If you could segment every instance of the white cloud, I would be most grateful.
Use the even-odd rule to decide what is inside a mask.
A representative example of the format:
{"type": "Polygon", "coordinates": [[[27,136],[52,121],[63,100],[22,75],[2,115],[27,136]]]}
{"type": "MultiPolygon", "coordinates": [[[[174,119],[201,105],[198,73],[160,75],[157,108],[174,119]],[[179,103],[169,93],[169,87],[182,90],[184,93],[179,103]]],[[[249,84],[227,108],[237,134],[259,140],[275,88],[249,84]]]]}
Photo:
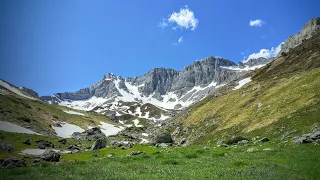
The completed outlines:
{"type": "Polygon", "coordinates": [[[174,30],[179,27],[179,28],[183,28],[192,30],[196,29],[197,26],[199,22],[199,20],[195,18],[195,16],[194,12],[190,10],[186,5],[185,8],[181,8],[179,12],[174,12],[170,15],[169,15],[168,19],[162,19],[159,24],[159,27],[164,28],[170,25],[173,25],[173,28],[174,30]]]}
{"type": "Polygon", "coordinates": [[[162,18],[158,25],[159,27],[163,29],[168,26],[168,24],[165,18],[162,18]]]}
{"type": "Polygon", "coordinates": [[[264,24],[266,23],[260,19],[255,19],[257,20],[250,20],[250,21],[249,25],[253,27],[260,27],[264,24]]]}
{"type": "Polygon", "coordinates": [[[183,42],[183,37],[180,37],[177,42],[174,43],[175,46],[176,44],[176,46],[183,42]]]}
{"type": "Polygon", "coordinates": [[[257,53],[250,54],[247,59],[243,61],[244,63],[251,59],[256,59],[261,57],[268,58],[276,57],[278,53],[279,53],[281,49],[281,44],[282,46],[283,42],[278,45],[278,46],[274,48],[275,47],[271,47],[271,49],[262,49],[257,53]]]}

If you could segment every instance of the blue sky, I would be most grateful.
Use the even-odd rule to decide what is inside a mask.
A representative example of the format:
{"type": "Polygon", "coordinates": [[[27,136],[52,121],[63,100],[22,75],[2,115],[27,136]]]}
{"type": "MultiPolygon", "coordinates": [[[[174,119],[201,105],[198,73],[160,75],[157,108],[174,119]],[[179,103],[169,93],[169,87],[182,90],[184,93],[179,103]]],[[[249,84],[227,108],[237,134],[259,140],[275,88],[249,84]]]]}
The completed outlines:
{"type": "Polygon", "coordinates": [[[75,91],[83,87],[87,87],[101,79],[105,73],[111,72],[124,77],[140,76],[155,67],[162,67],[180,70],[185,66],[197,60],[210,56],[218,56],[226,58],[237,63],[250,55],[264,49],[275,48],[289,36],[298,32],[310,18],[320,16],[320,0],[270,0],[266,1],[248,0],[203,0],[199,1],[167,0],[125,0],[110,1],[106,0],[83,1],[79,0],[0,0],[0,78],[18,86],[25,86],[35,90],[42,95],[50,95],[57,92],[75,91]]]}

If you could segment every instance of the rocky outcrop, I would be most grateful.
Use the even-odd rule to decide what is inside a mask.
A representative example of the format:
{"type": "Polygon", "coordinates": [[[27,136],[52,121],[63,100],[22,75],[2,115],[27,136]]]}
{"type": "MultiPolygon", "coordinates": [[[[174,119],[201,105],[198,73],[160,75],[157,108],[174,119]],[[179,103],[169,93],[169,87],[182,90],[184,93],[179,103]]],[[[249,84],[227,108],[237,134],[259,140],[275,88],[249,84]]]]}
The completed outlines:
{"type": "Polygon", "coordinates": [[[13,158],[4,159],[0,159],[0,168],[10,169],[11,168],[26,167],[26,163],[24,159],[18,158],[13,157],[13,158]]]}
{"type": "MultiPolygon", "coordinates": [[[[215,91],[217,86],[224,84],[240,77],[247,73],[249,70],[236,70],[228,67],[239,67],[233,62],[223,58],[210,56],[201,60],[196,61],[190,65],[186,66],[181,72],[173,69],[163,68],[154,68],[142,76],[130,78],[123,78],[110,73],[104,75],[101,81],[87,88],[79,89],[81,90],[75,92],[57,93],[52,96],[44,96],[39,99],[50,103],[57,104],[64,102],[63,105],[73,101],[86,101],[93,97],[106,98],[105,107],[108,102],[110,108],[117,97],[123,97],[124,101],[134,101],[139,103],[145,101],[146,97],[151,97],[166,104],[170,102],[175,102],[174,106],[170,107],[162,107],[166,109],[181,109],[185,107],[186,101],[197,102],[209,94],[215,91]],[[167,100],[163,95],[171,96],[167,100]],[[190,90],[196,87],[197,90],[191,92],[190,90]],[[131,95],[135,96],[126,100],[126,98],[131,95]],[[174,96],[169,95],[169,93],[174,94],[174,96]]],[[[244,66],[262,65],[263,64],[272,61],[264,58],[249,60],[244,66]]],[[[100,112],[103,107],[100,108],[101,104],[97,105],[94,103],[84,103],[86,104],[84,108],[90,107],[90,110],[100,112]]],[[[117,121],[117,119],[111,116],[112,121],[117,121]]],[[[152,103],[156,100],[151,100],[147,103],[152,103]]],[[[73,106],[69,105],[73,108],[78,108],[73,106]]]]}
{"type": "Polygon", "coordinates": [[[35,142],[37,143],[37,147],[40,149],[53,148],[54,148],[54,144],[46,140],[36,140],[35,142]]]}
{"type": "Polygon", "coordinates": [[[81,133],[79,132],[75,132],[72,134],[72,138],[76,139],[77,140],[91,140],[95,139],[102,138],[106,137],[104,133],[99,129],[101,128],[95,127],[90,129],[89,129],[81,133]]]}
{"type": "Polygon", "coordinates": [[[58,162],[60,159],[60,154],[52,150],[48,150],[46,151],[42,154],[41,154],[40,158],[45,161],[54,162],[58,162]]]}
{"type": "Polygon", "coordinates": [[[33,90],[25,87],[20,87],[20,89],[31,96],[35,98],[39,98],[39,94],[33,90]]]}
{"type": "Polygon", "coordinates": [[[12,152],[13,151],[13,147],[12,147],[10,143],[9,145],[9,143],[4,141],[0,141],[0,149],[1,151],[5,151],[12,152]]]}
{"type": "Polygon", "coordinates": [[[154,140],[155,144],[162,143],[173,143],[173,141],[171,135],[168,133],[163,133],[158,135],[157,135],[154,140]]]}
{"type": "Polygon", "coordinates": [[[320,32],[320,17],[316,17],[318,18],[313,18],[308,21],[303,27],[303,28],[299,33],[289,37],[281,46],[281,49],[279,54],[278,55],[278,56],[282,54],[283,52],[286,53],[291,49],[298,46],[299,45],[307,39],[311,38],[311,37],[320,32]]]}
{"type": "Polygon", "coordinates": [[[99,140],[98,138],[92,146],[90,150],[96,150],[101,149],[106,147],[106,139],[104,138],[99,138],[99,140]]]}

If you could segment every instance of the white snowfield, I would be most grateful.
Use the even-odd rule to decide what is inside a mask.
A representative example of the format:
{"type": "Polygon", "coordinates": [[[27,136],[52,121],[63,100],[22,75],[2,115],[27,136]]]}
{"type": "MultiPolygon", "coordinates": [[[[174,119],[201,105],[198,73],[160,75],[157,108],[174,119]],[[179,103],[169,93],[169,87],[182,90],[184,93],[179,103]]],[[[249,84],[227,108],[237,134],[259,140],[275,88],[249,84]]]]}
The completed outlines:
{"type": "Polygon", "coordinates": [[[98,126],[100,127],[100,128],[103,133],[107,136],[114,135],[121,131],[122,129],[123,131],[123,127],[118,127],[114,125],[103,122],[99,122],[102,124],[98,126]]]}
{"type": "Polygon", "coordinates": [[[57,134],[57,136],[64,138],[70,138],[73,133],[76,132],[82,132],[85,130],[83,129],[78,126],[71,124],[65,123],[61,123],[61,126],[63,127],[57,127],[53,126],[52,128],[54,129],[57,134]]]}
{"type": "Polygon", "coordinates": [[[26,128],[20,126],[9,122],[4,121],[0,121],[0,130],[8,132],[21,133],[29,134],[33,134],[42,135],[26,128]]]}
{"type": "Polygon", "coordinates": [[[79,112],[68,110],[64,110],[64,112],[70,114],[77,115],[86,116],[84,114],[79,112]]]}
{"type": "Polygon", "coordinates": [[[236,90],[239,89],[246,84],[252,81],[250,77],[248,78],[247,78],[240,80],[237,86],[233,88],[235,89],[232,90],[236,90]]]}
{"type": "Polygon", "coordinates": [[[0,79],[0,85],[14,93],[25,98],[26,98],[30,99],[35,100],[35,98],[28,96],[23,93],[17,89],[18,88],[13,87],[7,83],[3,81],[0,79]]]}

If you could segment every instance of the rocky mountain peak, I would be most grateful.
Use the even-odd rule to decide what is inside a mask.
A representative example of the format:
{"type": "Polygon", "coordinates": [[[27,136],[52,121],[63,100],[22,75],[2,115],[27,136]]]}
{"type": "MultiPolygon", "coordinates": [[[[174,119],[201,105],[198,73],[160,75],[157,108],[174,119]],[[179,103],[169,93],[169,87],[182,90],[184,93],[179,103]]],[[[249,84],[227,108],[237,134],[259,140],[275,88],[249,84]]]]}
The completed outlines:
{"type": "Polygon", "coordinates": [[[313,36],[318,33],[320,33],[320,17],[316,17],[318,18],[313,18],[308,21],[303,27],[303,28],[299,33],[289,37],[281,46],[281,50],[278,55],[278,56],[281,55],[282,52],[287,52],[291,49],[298,46],[299,45],[304,41],[307,39],[311,38],[313,36]]]}

